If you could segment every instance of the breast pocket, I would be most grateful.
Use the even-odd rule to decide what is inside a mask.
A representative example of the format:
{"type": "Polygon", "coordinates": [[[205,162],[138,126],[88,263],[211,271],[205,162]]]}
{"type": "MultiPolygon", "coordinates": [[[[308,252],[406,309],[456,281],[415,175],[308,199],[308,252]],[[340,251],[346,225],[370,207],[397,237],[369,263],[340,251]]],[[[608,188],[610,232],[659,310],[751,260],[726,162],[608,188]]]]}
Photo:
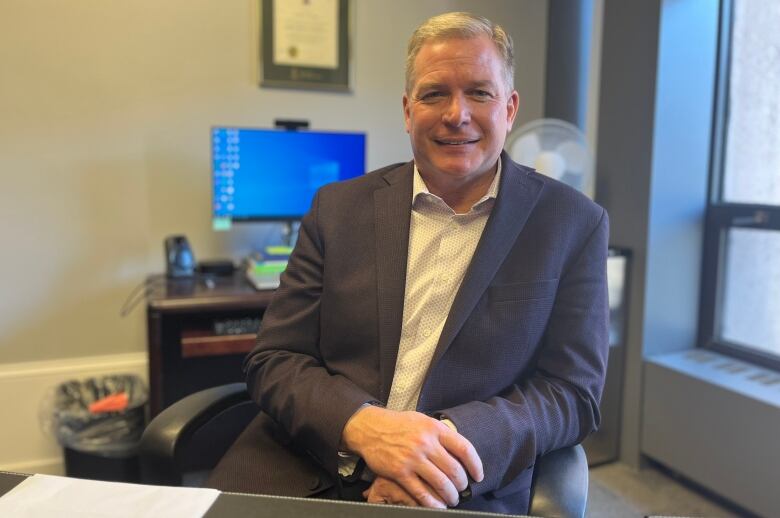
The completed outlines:
{"type": "Polygon", "coordinates": [[[488,287],[488,299],[490,303],[518,301],[527,301],[551,299],[554,298],[558,283],[558,279],[495,285],[488,287]]]}

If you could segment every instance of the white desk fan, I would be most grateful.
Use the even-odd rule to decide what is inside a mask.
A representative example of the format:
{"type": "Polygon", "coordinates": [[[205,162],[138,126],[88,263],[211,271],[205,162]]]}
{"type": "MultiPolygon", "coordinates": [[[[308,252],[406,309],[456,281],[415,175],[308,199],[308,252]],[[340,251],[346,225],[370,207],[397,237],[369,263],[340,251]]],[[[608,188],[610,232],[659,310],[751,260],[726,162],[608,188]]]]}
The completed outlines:
{"type": "Polygon", "coordinates": [[[593,158],[586,141],[585,135],[574,125],[562,120],[546,118],[529,122],[511,133],[506,142],[505,149],[513,160],[523,165],[532,167],[541,173],[574,187],[593,199],[595,190],[593,158]]]}

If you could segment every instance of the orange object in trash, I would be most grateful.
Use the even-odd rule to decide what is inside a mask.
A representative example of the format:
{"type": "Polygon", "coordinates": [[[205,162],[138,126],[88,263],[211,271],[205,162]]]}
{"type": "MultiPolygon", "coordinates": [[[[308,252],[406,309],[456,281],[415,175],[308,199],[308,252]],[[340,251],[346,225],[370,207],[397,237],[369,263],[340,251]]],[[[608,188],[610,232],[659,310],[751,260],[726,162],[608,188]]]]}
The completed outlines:
{"type": "Polygon", "coordinates": [[[89,411],[94,414],[101,413],[122,411],[126,409],[128,405],[129,399],[126,392],[121,392],[109,395],[93,402],[89,406],[89,411]]]}

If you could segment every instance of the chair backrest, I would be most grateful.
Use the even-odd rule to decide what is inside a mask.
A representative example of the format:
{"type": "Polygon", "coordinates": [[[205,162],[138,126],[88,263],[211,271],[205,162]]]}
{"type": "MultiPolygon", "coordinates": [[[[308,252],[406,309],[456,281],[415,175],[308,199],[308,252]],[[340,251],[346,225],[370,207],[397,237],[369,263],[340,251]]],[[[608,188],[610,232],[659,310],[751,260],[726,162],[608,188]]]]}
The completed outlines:
{"type": "Polygon", "coordinates": [[[229,447],[234,443],[238,436],[249,424],[259,411],[258,405],[251,401],[244,401],[221,412],[205,423],[194,432],[181,454],[181,462],[180,466],[183,471],[209,469],[213,468],[223,456],[229,447]]]}

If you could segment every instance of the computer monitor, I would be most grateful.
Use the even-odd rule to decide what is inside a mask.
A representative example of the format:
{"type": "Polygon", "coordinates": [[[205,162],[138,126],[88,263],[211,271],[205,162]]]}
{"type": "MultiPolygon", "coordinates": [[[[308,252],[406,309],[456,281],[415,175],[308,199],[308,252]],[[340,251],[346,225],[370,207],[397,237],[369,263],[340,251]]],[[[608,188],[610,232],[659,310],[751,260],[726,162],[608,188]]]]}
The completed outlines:
{"type": "Polygon", "coordinates": [[[215,228],[228,228],[234,222],[267,221],[292,221],[301,219],[310,207],[315,191],[325,184],[355,177],[365,173],[365,133],[298,131],[253,128],[215,127],[211,131],[212,155],[213,215],[215,228]]]}

